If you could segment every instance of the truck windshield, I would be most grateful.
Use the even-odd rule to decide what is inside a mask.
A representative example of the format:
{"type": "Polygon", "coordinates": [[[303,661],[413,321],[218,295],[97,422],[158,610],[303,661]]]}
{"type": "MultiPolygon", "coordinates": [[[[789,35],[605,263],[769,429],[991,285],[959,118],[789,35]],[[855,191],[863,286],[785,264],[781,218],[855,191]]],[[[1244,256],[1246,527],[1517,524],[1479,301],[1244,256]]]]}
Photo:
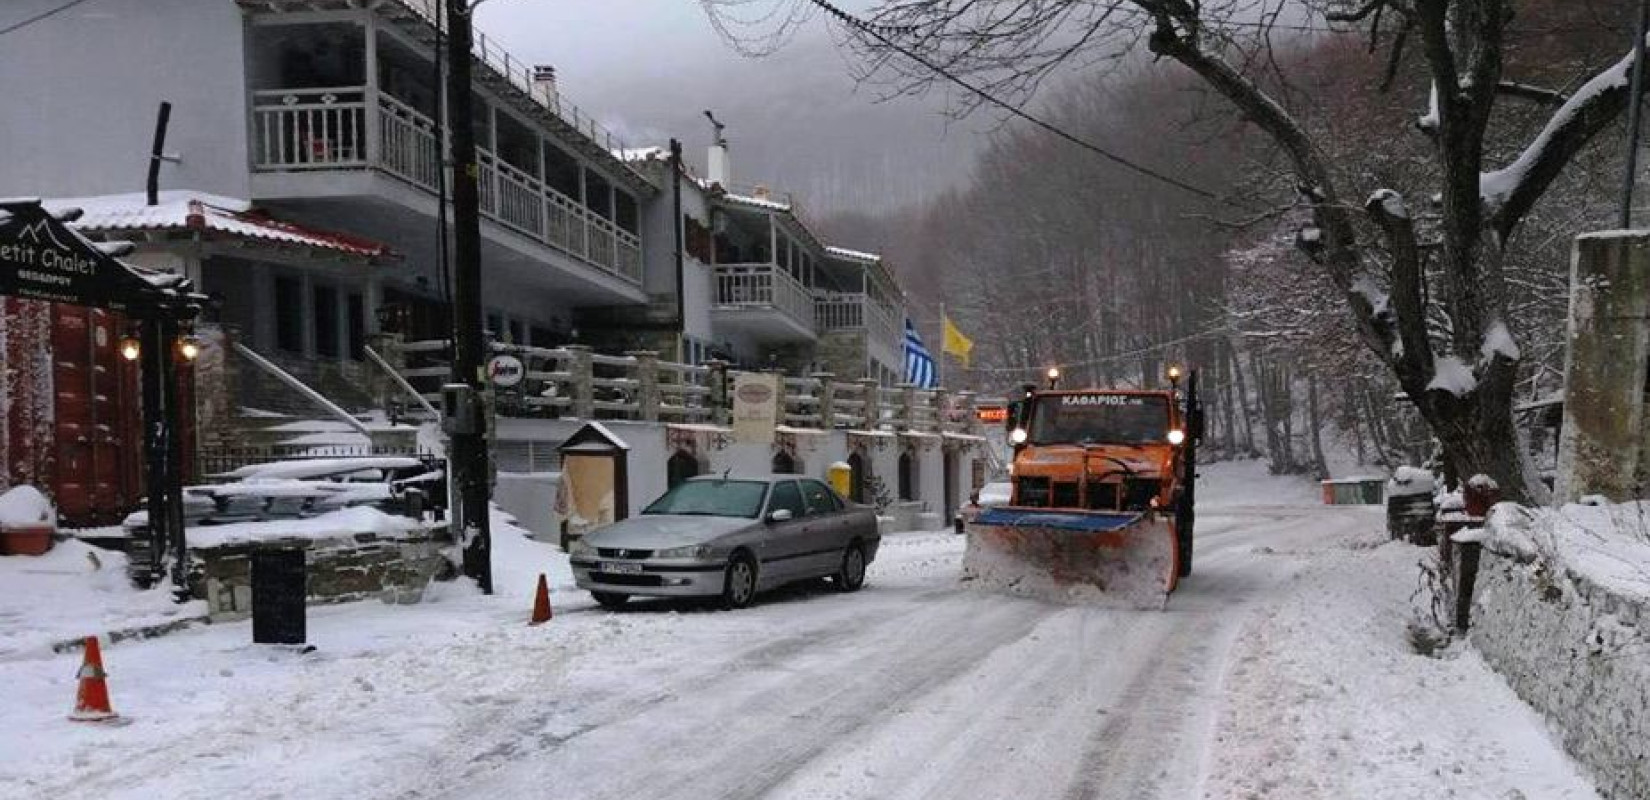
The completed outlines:
{"type": "Polygon", "coordinates": [[[641,512],[645,515],[698,515],[755,518],[760,512],[768,484],[764,481],[732,480],[701,480],[684,482],[671,489],[641,512]]]}
{"type": "Polygon", "coordinates": [[[1162,396],[1095,393],[1044,396],[1039,398],[1033,411],[1028,437],[1031,444],[1108,444],[1143,444],[1164,442],[1168,431],[1169,415],[1166,398],[1162,396]]]}

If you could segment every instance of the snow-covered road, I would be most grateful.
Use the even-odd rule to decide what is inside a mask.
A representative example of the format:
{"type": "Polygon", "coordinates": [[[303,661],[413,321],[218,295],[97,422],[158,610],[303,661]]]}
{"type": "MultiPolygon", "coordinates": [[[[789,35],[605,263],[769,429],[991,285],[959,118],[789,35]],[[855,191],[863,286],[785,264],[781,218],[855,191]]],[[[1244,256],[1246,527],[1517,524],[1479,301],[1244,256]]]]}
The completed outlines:
{"type": "Polygon", "coordinates": [[[602,612],[574,592],[557,592],[557,619],[542,629],[519,624],[526,606],[455,592],[414,609],[365,605],[315,610],[310,623],[316,653],[269,652],[247,644],[245,625],[219,626],[107,651],[115,703],[135,721],[122,728],[81,728],[61,720],[73,690],[72,658],[0,663],[0,678],[36,702],[0,701],[0,748],[26,748],[0,756],[0,797],[196,797],[805,798],[1409,798],[1429,794],[1492,798],[1594,798],[1530,713],[1469,653],[1433,660],[1407,652],[1402,633],[1417,550],[1382,544],[1381,516],[1370,509],[1305,505],[1302,495],[1243,472],[1244,486],[1211,486],[1201,514],[1196,570],[1164,612],[1061,606],[973,591],[957,585],[962,539],[945,533],[889,536],[862,593],[841,596],[818,586],[785,590],[740,613],[641,602],[621,613],[602,612]]]}

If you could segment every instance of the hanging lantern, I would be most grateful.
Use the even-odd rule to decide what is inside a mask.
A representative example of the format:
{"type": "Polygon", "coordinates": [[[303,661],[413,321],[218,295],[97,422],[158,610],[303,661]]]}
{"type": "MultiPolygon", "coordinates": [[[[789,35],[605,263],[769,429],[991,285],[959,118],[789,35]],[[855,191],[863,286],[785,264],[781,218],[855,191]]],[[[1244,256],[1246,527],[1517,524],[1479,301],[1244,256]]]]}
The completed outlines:
{"type": "Polygon", "coordinates": [[[141,346],[140,339],[135,335],[128,333],[119,339],[119,354],[127,361],[135,361],[141,356],[141,346]]]}

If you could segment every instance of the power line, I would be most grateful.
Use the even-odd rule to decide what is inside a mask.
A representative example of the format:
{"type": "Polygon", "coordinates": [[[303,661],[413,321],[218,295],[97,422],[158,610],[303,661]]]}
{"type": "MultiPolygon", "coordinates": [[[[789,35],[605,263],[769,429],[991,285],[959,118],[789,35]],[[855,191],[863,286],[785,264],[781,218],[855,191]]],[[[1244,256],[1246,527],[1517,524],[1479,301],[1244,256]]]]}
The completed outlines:
{"type": "Polygon", "coordinates": [[[1236,208],[1246,208],[1213,192],[1180,180],[1118,155],[1027,112],[1020,107],[999,98],[985,90],[954,74],[909,48],[897,43],[882,32],[884,28],[862,20],[836,7],[826,0],[809,0],[815,5],[848,26],[872,38],[947,80],[978,96],[983,100],[1060,138],[1094,153],[1133,172],[1197,196],[1236,208]]]}
{"type": "Polygon", "coordinates": [[[1044,364],[1032,366],[976,368],[970,371],[994,374],[1008,374],[1038,372],[1050,366],[1054,366],[1066,370],[1075,367],[1097,366],[1162,351],[1180,345],[1229,333],[1235,329],[1235,323],[1225,323],[1203,331],[1168,341],[1158,343],[1129,351],[1087,360],[1052,364],[1044,364]]]}
{"type": "Polygon", "coordinates": [[[71,0],[57,7],[48,10],[29,18],[0,29],[0,36],[6,35],[71,9],[88,1],[89,0],[71,0]]]}

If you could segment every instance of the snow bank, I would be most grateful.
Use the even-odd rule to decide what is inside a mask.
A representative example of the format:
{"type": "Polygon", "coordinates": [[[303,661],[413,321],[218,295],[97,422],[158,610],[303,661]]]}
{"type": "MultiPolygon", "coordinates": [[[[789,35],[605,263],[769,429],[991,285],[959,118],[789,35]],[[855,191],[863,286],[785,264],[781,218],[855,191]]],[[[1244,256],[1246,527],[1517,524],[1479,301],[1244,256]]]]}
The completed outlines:
{"type": "Polygon", "coordinates": [[[19,485],[0,494],[0,526],[11,527],[20,527],[46,525],[56,528],[56,512],[49,499],[37,489],[28,485],[19,485]]]}
{"type": "Polygon", "coordinates": [[[127,557],[121,553],[99,549],[73,539],[57,544],[49,553],[35,557],[0,557],[0,643],[0,663],[23,658],[51,658],[50,646],[59,641],[126,628],[143,627],[205,614],[204,603],[174,604],[168,584],[145,591],[132,587],[127,578],[127,557]]]}

